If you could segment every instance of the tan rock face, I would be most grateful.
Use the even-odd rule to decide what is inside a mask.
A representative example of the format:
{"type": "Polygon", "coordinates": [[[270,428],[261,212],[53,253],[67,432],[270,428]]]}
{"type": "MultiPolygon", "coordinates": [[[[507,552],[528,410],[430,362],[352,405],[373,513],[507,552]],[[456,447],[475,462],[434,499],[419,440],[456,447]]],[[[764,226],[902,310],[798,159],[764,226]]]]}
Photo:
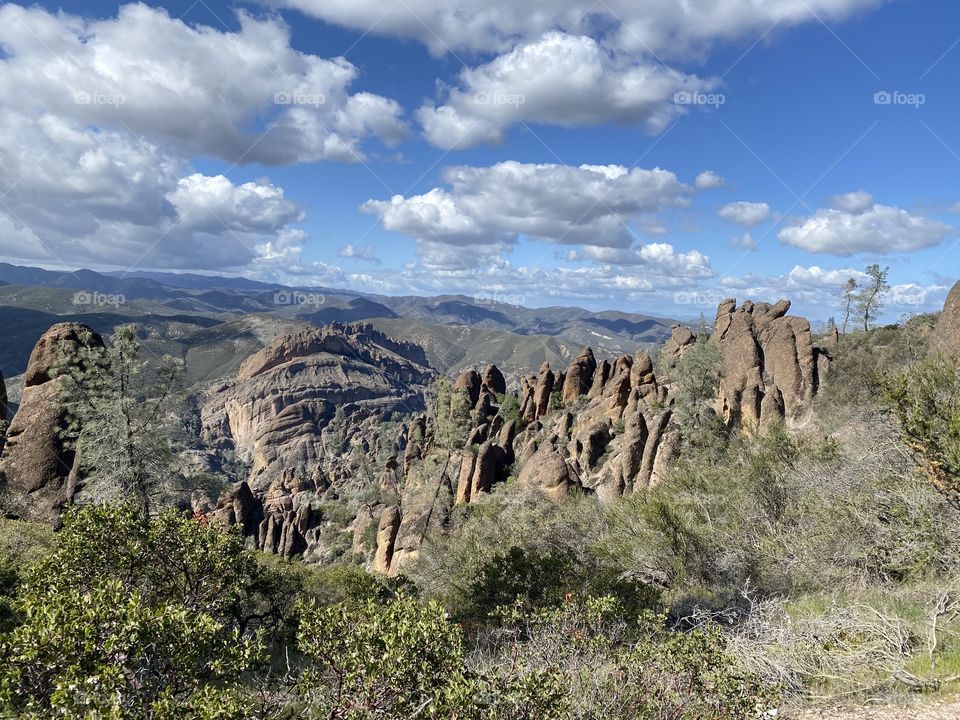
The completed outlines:
{"type": "MultiPolygon", "coordinates": [[[[407,418],[380,485],[396,490],[395,498],[369,509],[369,523],[377,523],[377,545],[370,564],[380,572],[396,574],[416,559],[423,538],[442,529],[454,506],[478,502],[509,479],[558,501],[573,493],[595,494],[605,500],[662,483],[682,446],[684,428],[678,425],[672,386],[657,374],[651,356],[644,351],[598,362],[588,347],[561,373],[544,364],[537,373],[509,384],[495,366],[463,371],[455,380],[449,418],[460,421],[458,446],[443,445],[451,432],[440,433],[433,411],[407,418]],[[521,418],[500,415],[499,399],[513,385],[521,418]]],[[[714,341],[722,357],[724,378],[719,400],[732,427],[763,428],[803,412],[816,391],[825,360],[812,345],[807,321],[786,315],[790,303],[737,305],[733,299],[720,305],[714,341]]],[[[297,398],[301,387],[289,377],[309,372],[319,362],[278,350],[247,366],[262,369],[245,380],[254,384],[263,375],[272,381],[253,396],[253,403],[238,403],[223,414],[244,420],[243,430],[232,435],[280,442],[279,448],[267,448],[254,463],[252,491],[263,507],[256,536],[259,547],[288,556],[302,552],[310,558],[316,532],[316,513],[304,499],[310,489],[293,489],[283,471],[301,446],[315,446],[314,428],[323,422],[325,396],[307,398],[296,415],[284,405],[285,393],[297,398]],[[256,430],[258,413],[267,414],[266,430],[256,430]],[[257,487],[257,476],[274,478],[266,489],[257,487]]],[[[218,510],[246,528],[258,510],[246,508],[235,496],[223,501],[218,510]]],[[[697,341],[688,328],[676,327],[669,344],[675,362],[697,341]]],[[[335,467],[338,457],[320,457],[319,468],[335,467]]],[[[310,392],[320,384],[308,373],[310,392]]],[[[347,387],[338,376],[336,393],[347,387]]],[[[357,400],[349,412],[360,412],[357,400]]]]}
{"type": "Polygon", "coordinates": [[[691,345],[695,342],[696,338],[692,331],[687,326],[674,325],[672,329],[671,337],[667,340],[663,349],[664,355],[669,359],[674,361],[680,358],[687,347],[691,345]]]}
{"type": "MultiPolygon", "coordinates": [[[[221,495],[212,518],[225,525],[239,525],[255,547],[289,558],[320,553],[317,534],[324,519],[320,497],[329,491],[335,499],[339,487],[354,480],[357,469],[350,460],[358,453],[365,456],[378,452],[370,444],[382,422],[409,418],[386,450],[389,458],[382,470],[378,484],[392,491],[401,476],[422,459],[429,442],[424,416],[414,414],[424,409],[424,386],[434,378],[420,348],[393,341],[366,324],[330,326],[279,338],[272,345],[248,358],[234,380],[209,389],[201,400],[201,430],[208,444],[222,452],[230,451],[250,466],[249,481],[221,495]]],[[[388,567],[393,556],[380,558],[388,567]]]]}
{"type": "Polygon", "coordinates": [[[375,571],[385,574],[390,572],[394,557],[396,540],[401,523],[401,516],[398,507],[389,507],[384,510],[380,516],[377,533],[377,546],[374,564],[375,571]]]}
{"type": "Polygon", "coordinates": [[[941,353],[955,358],[960,358],[960,281],[949,292],[942,311],[930,340],[930,351],[941,353]]]}
{"type": "Polygon", "coordinates": [[[61,349],[68,354],[76,352],[80,346],[103,347],[103,339],[87,326],[79,323],[63,323],[51,327],[39,340],[30,356],[25,376],[25,385],[18,410],[7,431],[6,443],[0,456],[0,486],[4,486],[14,506],[11,510],[22,517],[41,522],[56,523],[64,506],[72,499],[77,489],[78,478],[74,470],[75,455],[62,436],[65,418],[62,402],[63,384],[53,373],[61,349]]]}
{"type": "Polygon", "coordinates": [[[782,300],[775,304],[745,302],[738,308],[734,300],[723,301],[718,309],[715,328],[711,340],[720,350],[723,360],[722,377],[718,406],[728,426],[752,430],[787,419],[797,419],[806,411],[819,388],[820,374],[826,356],[813,346],[809,322],[803,318],[786,315],[790,306],[789,301],[782,300]]]}
{"type": "Polygon", "coordinates": [[[565,374],[562,389],[562,398],[564,405],[573,404],[590,390],[597,365],[592,349],[587,347],[574,361],[565,374]]]}
{"type": "Polygon", "coordinates": [[[317,477],[326,455],[321,436],[339,409],[353,420],[418,412],[423,409],[422,387],[433,378],[421,349],[392,341],[368,325],[332,326],[282,337],[244,362],[235,380],[206,391],[201,407],[202,434],[213,447],[233,449],[238,457],[251,465],[250,484],[255,493],[262,493],[274,478],[292,476],[298,469],[309,477],[317,477]]]}

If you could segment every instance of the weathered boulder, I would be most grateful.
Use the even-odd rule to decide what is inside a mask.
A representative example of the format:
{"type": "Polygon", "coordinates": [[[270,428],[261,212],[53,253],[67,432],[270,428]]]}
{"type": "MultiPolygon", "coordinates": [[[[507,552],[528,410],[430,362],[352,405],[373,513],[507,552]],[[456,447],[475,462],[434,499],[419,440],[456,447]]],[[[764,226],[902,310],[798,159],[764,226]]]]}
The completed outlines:
{"type": "Polygon", "coordinates": [[[506,381],[502,372],[498,369],[496,365],[490,364],[485,367],[481,375],[481,380],[482,386],[495,396],[506,394],[506,381]]]}
{"type": "Polygon", "coordinates": [[[671,336],[666,342],[663,349],[663,354],[668,360],[675,361],[681,357],[686,349],[696,341],[696,336],[688,327],[680,325],[674,325],[672,329],[671,336]]]}
{"type": "Polygon", "coordinates": [[[939,317],[930,340],[930,349],[934,352],[938,352],[956,359],[960,359],[960,281],[951,289],[946,299],[944,307],[939,317]]]}
{"type": "Polygon", "coordinates": [[[503,472],[507,467],[506,452],[492,440],[488,440],[481,445],[478,451],[471,478],[471,497],[475,498],[481,493],[489,492],[493,485],[504,479],[503,472]]]}
{"type": "Polygon", "coordinates": [[[452,387],[453,395],[462,394],[468,398],[468,406],[472,407],[477,403],[481,389],[482,379],[475,369],[470,369],[462,372],[457,378],[452,387]]]}
{"type": "Polygon", "coordinates": [[[387,575],[392,568],[396,539],[401,523],[401,514],[397,507],[393,506],[385,509],[380,516],[377,533],[377,544],[374,565],[376,571],[387,575]]]}
{"type": "Polygon", "coordinates": [[[586,347],[570,366],[565,374],[562,389],[562,400],[564,405],[571,405],[590,390],[597,364],[591,347],[586,347]]]}
{"type": "Polygon", "coordinates": [[[244,536],[255,536],[263,519],[263,507],[261,503],[253,494],[248,484],[244,481],[237,484],[220,494],[215,509],[212,514],[212,522],[226,528],[239,525],[244,536]]]}
{"type": "Polygon", "coordinates": [[[581,488],[580,482],[572,468],[562,456],[549,444],[545,443],[523,466],[517,479],[520,484],[540,490],[546,496],[558,500],[581,488]]]}
{"type": "Polygon", "coordinates": [[[40,339],[31,353],[24,379],[24,387],[19,407],[7,431],[6,440],[0,460],[0,487],[4,488],[10,505],[6,510],[26,519],[56,524],[64,506],[75,496],[80,480],[75,465],[76,456],[63,434],[67,420],[63,402],[64,382],[53,373],[62,352],[68,357],[82,347],[103,347],[102,338],[87,326],[79,323],[63,323],[52,326],[40,339]]]}
{"type": "Polygon", "coordinates": [[[555,378],[550,369],[549,364],[545,362],[541,367],[533,391],[533,396],[534,420],[547,414],[550,408],[550,399],[554,386],[555,378]]]}

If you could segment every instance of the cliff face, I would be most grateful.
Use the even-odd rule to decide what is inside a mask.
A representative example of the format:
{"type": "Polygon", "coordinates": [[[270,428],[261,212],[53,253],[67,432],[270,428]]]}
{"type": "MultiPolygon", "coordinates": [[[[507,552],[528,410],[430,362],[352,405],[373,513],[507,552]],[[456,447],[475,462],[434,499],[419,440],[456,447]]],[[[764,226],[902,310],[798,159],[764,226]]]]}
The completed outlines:
{"type": "Polygon", "coordinates": [[[960,281],[953,286],[946,299],[944,308],[938,320],[930,342],[931,350],[960,360],[960,281]]]}
{"type": "Polygon", "coordinates": [[[418,412],[423,409],[423,386],[433,378],[421,348],[405,343],[396,343],[366,324],[336,325],[282,337],[244,361],[235,380],[218,386],[205,393],[201,406],[202,435],[211,447],[232,450],[239,459],[250,466],[250,486],[261,493],[276,479],[291,480],[297,473],[318,481],[326,454],[323,433],[339,411],[357,425],[365,419],[418,412]]]}
{"type": "Polygon", "coordinates": [[[333,325],[282,337],[244,361],[235,379],[210,389],[201,398],[201,434],[208,447],[223,456],[233,456],[249,468],[248,479],[212,501],[199,493],[194,499],[195,510],[211,513],[216,522],[226,526],[239,525],[257,547],[289,557],[300,553],[319,560],[323,551],[318,540],[324,518],[321,506],[324,499],[337,498],[347,484],[356,481],[355,475],[369,472],[373,457],[398,454],[403,437],[384,438],[380,428],[387,422],[424,410],[425,387],[434,377],[419,346],[393,341],[367,324],[333,325]]]}

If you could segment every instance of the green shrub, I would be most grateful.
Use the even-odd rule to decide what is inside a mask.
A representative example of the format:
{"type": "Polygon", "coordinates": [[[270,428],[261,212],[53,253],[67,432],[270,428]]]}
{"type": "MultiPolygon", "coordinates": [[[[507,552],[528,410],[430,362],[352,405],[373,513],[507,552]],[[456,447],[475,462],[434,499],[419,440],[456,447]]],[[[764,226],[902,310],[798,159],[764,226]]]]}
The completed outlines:
{"type": "Polygon", "coordinates": [[[238,535],[207,527],[171,511],[150,522],[142,521],[139,507],[128,504],[114,507],[91,507],[68,513],[53,552],[30,571],[13,605],[23,621],[0,641],[0,704],[23,717],[169,718],[199,716],[198,698],[212,698],[228,690],[242,673],[255,667],[262,657],[264,634],[282,620],[286,593],[278,577],[259,566],[238,535]]]}
{"type": "Polygon", "coordinates": [[[954,361],[942,356],[933,356],[906,370],[884,376],[883,383],[886,401],[898,421],[904,440],[917,458],[920,469],[927,481],[955,507],[960,510],[960,373],[954,361]]]}
{"type": "Polygon", "coordinates": [[[610,595],[620,601],[629,615],[637,614],[642,610],[656,607],[659,601],[659,593],[634,578],[624,577],[616,570],[591,562],[580,562],[569,549],[528,550],[515,546],[505,553],[495,556],[480,569],[467,594],[470,600],[470,608],[464,610],[476,617],[491,617],[498,608],[519,602],[523,607],[534,609],[557,607],[564,603],[569,596],[610,595]]]}
{"type": "Polygon", "coordinates": [[[411,598],[401,598],[388,604],[373,600],[358,604],[340,604],[332,606],[304,605],[301,609],[300,628],[297,637],[299,649],[311,663],[299,680],[297,690],[302,704],[315,717],[342,718],[496,718],[559,720],[566,717],[563,691],[555,676],[545,672],[528,674],[521,671],[487,676],[467,670],[461,629],[448,621],[445,611],[435,602],[423,603],[411,598]]]}

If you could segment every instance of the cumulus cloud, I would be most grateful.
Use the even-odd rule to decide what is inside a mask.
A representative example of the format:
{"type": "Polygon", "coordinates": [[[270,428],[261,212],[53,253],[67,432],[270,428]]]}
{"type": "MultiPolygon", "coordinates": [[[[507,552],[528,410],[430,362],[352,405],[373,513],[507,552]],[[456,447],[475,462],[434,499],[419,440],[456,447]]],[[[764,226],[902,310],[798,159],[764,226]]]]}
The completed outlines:
{"type": "Polygon", "coordinates": [[[79,127],[49,114],[33,120],[7,110],[0,110],[0,186],[6,188],[0,204],[0,253],[9,258],[42,261],[65,265],[98,265],[190,269],[243,269],[254,267],[283,247],[288,257],[301,249],[306,236],[293,225],[303,220],[303,210],[283,195],[283,190],[267,181],[237,185],[224,177],[189,173],[184,162],[159,150],[155,145],[127,134],[79,127]]]}
{"type": "Polygon", "coordinates": [[[711,170],[707,170],[700,173],[696,178],[694,184],[697,189],[709,189],[723,187],[726,182],[723,177],[711,170]]]}
{"type": "Polygon", "coordinates": [[[766,31],[774,24],[787,25],[823,19],[829,21],[843,18],[854,11],[879,5],[882,0],[759,0],[752,2],[718,2],[714,0],[611,0],[598,4],[575,0],[457,0],[440,3],[431,0],[412,0],[391,4],[375,0],[267,0],[270,4],[297,9],[324,20],[366,32],[417,39],[439,55],[458,49],[501,51],[512,46],[519,39],[528,39],[557,28],[573,32],[605,28],[617,44],[663,55],[688,53],[713,40],[732,38],[757,30],[766,31]]]}
{"type": "Polygon", "coordinates": [[[758,225],[770,216],[770,208],[768,204],[763,202],[752,202],[740,201],[725,205],[718,210],[718,216],[730,223],[746,227],[752,227],[758,225]]]}
{"type": "Polygon", "coordinates": [[[661,132],[684,107],[673,102],[676,93],[709,90],[717,83],[679,72],[651,60],[634,60],[608,52],[590,37],[551,32],[535,41],[523,44],[479,67],[464,69],[459,78],[459,86],[449,90],[444,103],[439,106],[425,105],[417,113],[427,139],[433,144],[444,149],[465,148],[479,144],[502,142],[507,128],[521,122],[547,123],[563,126],[588,126],[609,122],[642,126],[652,132],[661,132]]]}
{"type": "Polygon", "coordinates": [[[874,203],[867,193],[860,191],[832,199],[837,208],[821,209],[798,224],[783,228],[778,235],[781,242],[811,252],[845,256],[861,253],[877,253],[908,252],[933,247],[955,232],[953,226],[928,218],[912,214],[903,209],[874,203]]]}
{"type": "Polygon", "coordinates": [[[643,266],[660,275],[678,278],[704,278],[713,276],[709,258],[697,250],[678,253],[669,243],[651,243],[644,245],[635,245],[629,248],[615,248],[592,246],[586,246],[581,250],[574,250],[567,254],[570,261],[590,260],[598,263],[622,266],[643,266]]]}
{"type": "Polygon", "coordinates": [[[375,0],[261,0],[271,5],[297,9],[326,21],[369,33],[417,39],[438,56],[465,50],[499,54],[494,61],[463,71],[457,85],[435,104],[423,105],[417,113],[427,140],[446,150],[502,141],[507,128],[516,123],[535,122],[571,126],[612,122],[643,126],[651,132],[661,132],[683,108],[670,103],[677,91],[692,92],[712,88],[715,84],[664,65],[663,59],[687,59],[704,54],[714,40],[727,40],[803,22],[841,19],[854,11],[879,5],[883,0],[756,0],[748,3],[711,0],[610,0],[601,4],[577,0],[452,0],[440,4],[432,0],[410,0],[391,4],[375,0]]]}
{"type": "Polygon", "coordinates": [[[367,92],[350,93],[349,88],[358,76],[358,69],[344,58],[326,59],[291,49],[289,29],[277,18],[257,19],[240,11],[238,32],[228,32],[206,27],[193,27],[161,10],[140,3],[122,6],[114,18],[92,20],[10,4],[0,6],[0,96],[17,99],[17,109],[29,117],[50,114],[81,124],[130,132],[185,153],[210,155],[231,161],[270,164],[328,160],[357,161],[364,157],[362,142],[371,136],[393,144],[408,134],[397,102],[367,92]]]}
{"type": "Polygon", "coordinates": [[[689,204],[693,189],[683,183],[671,172],[657,168],[651,170],[613,165],[602,166],[584,165],[576,167],[553,164],[524,164],[508,160],[490,167],[455,166],[444,170],[443,177],[450,189],[435,188],[423,194],[410,197],[397,195],[388,200],[369,200],[360,207],[363,211],[378,216],[386,229],[406,234],[422,242],[459,246],[495,245],[510,246],[522,235],[557,244],[581,244],[628,249],[634,240],[627,224],[635,217],[689,204]]]}

